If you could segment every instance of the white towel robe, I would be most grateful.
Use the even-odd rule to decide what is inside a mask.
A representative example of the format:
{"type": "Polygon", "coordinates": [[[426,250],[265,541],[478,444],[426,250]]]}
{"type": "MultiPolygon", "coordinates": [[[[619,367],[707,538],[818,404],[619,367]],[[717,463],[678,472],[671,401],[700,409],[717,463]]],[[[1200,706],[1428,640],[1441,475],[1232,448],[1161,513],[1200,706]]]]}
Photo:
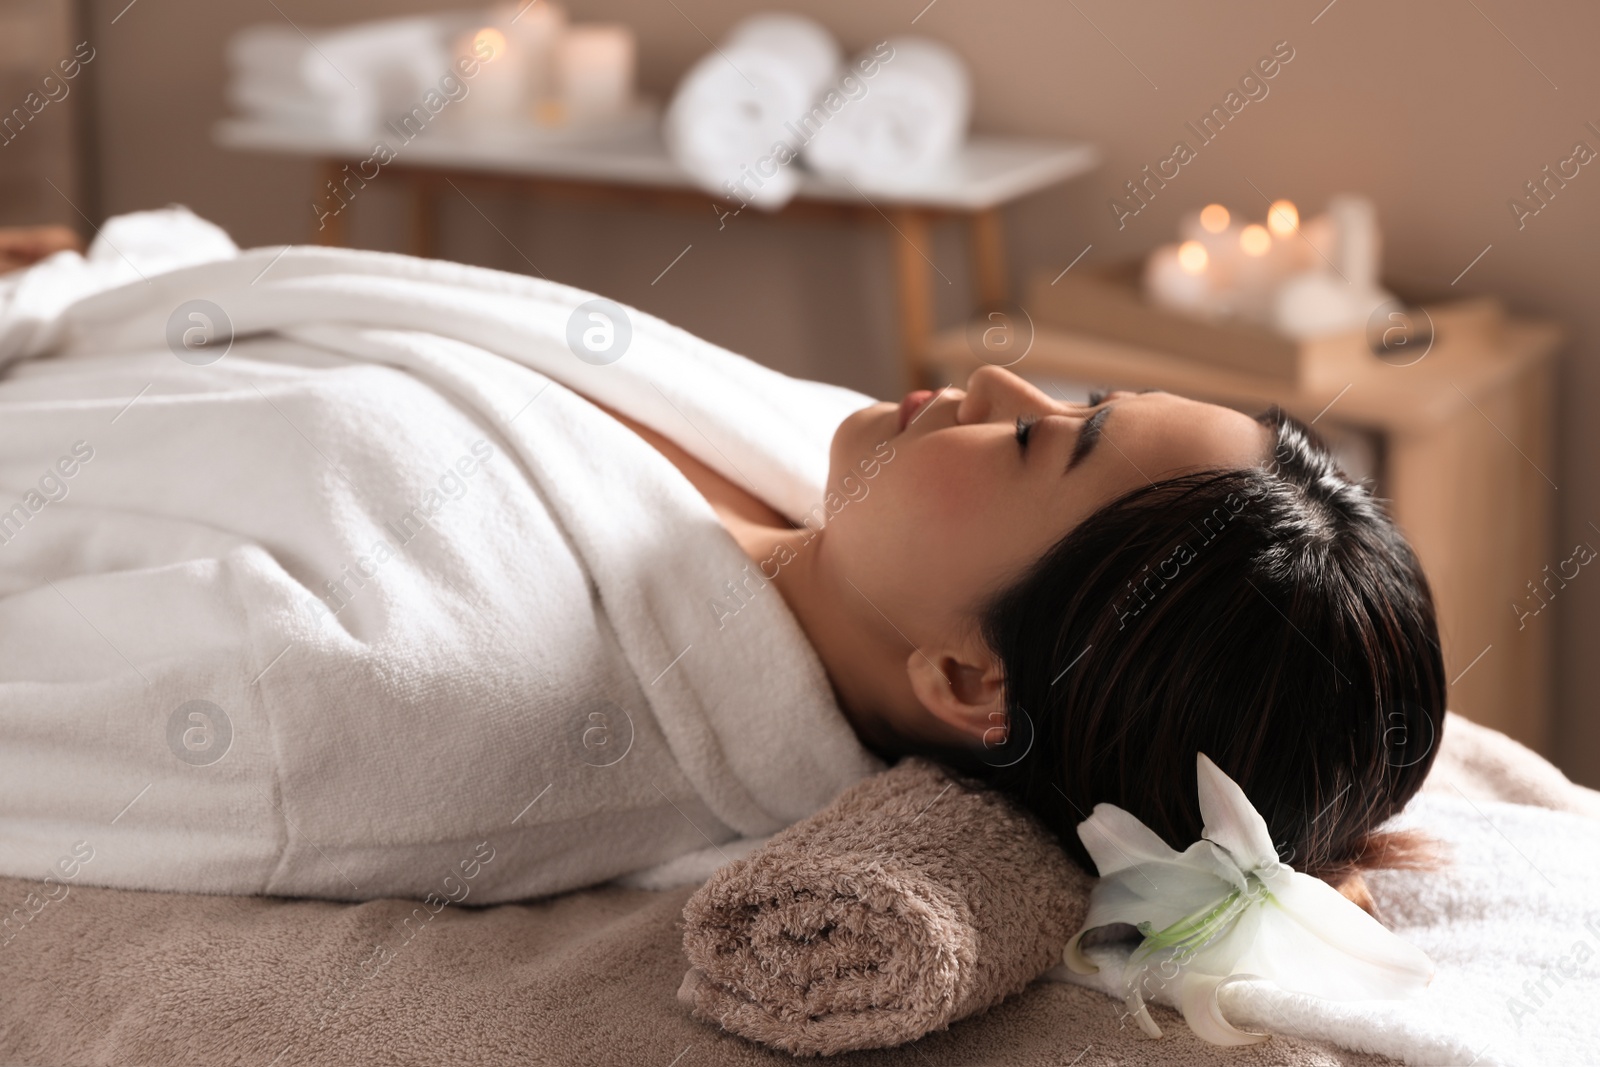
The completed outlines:
{"type": "Polygon", "coordinates": [[[662,455],[578,394],[624,411],[798,520],[822,498],[832,429],[869,397],[779,375],[635,311],[627,355],[607,367],[580,362],[566,346],[567,319],[591,294],[536,279],[385,254],[303,248],[237,252],[221,232],[178,209],[114,220],[85,261],[67,254],[0,284],[0,519],[0,653],[0,874],[41,878],[81,840],[94,849],[78,883],[143,889],[362,898],[436,895],[485,903],[569,890],[801,819],[880,764],[859,742],[834,702],[820,663],[777,591],[765,586],[732,616],[712,608],[750,563],[700,495],[662,455]],[[193,298],[223,307],[239,337],[220,362],[196,367],[175,358],[165,339],[169,314],[193,298]]]}

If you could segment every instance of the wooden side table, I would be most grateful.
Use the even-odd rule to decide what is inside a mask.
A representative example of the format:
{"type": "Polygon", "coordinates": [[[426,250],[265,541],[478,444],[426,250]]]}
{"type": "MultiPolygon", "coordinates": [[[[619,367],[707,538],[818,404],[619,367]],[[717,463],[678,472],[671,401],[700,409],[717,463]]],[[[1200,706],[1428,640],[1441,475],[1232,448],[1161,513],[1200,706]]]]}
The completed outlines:
{"type": "MultiPolygon", "coordinates": [[[[1307,422],[1370,434],[1378,443],[1377,488],[1419,555],[1435,595],[1453,710],[1506,733],[1544,755],[1551,755],[1550,667],[1554,620],[1549,614],[1522,617],[1516,606],[1538,606],[1529,591],[1573,551],[1554,542],[1553,356],[1563,332],[1548,322],[1505,316],[1493,300],[1430,308],[1437,325],[1435,344],[1418,363],[1398,367],[1360,350],[1318,368],[1311,381],[1285,382],[1037,323],[1031,349],[1011,368],[1020,373],[1100,386],[1155,387],[1256,412],[1274,403],[1307,422]]],[[[956,382],[984,362],[961,329],[937,337],[929,355],[956,382]]],[[[1036,284],[1029,306],[1044,306],[1036,284]]]]}
{"type": "MultiPolygon", "coordinates": [[[[732,210],[735,206],[700,191],[668,155],[657,132],[605,142],[555,142],[539,145],[510,138],[501,141],[465,140],[439,128],[404,143],[389,130],[377,138],[394,147],[392,162],[373,164],[375,141],[233,119],[216,127],[215,140],[227,148],[310,157],[319,163],[313,202],[332,210],[313,226],[312,241],[330,246],[345,243],[347,213],[368,183],[399,182],[408,190],[411,206],[410,252],[423,257],[436,253],[435,222],[440,196],[467,196],[463,189],[495,189],[528,198],[588,202],[706,214],[708,207],[732,210]],[[348,203],[336,198],[340,189],[349,190],[348,203]]],[[[1000,211],[1004,205],[1091,170],[1100,158],[1094,147],[1079,143],[974,136],[951,164],[913,189],[869,195],[853,184],[831,182],[806,173],[795,198],[772,216],[789,222],[829,221],[885,227],[894,253],[902,372],[908,388],[920,385],[936,326],[933,311],[932,227],[947,220],[963,224],[967,230],[978,307],[998,307],[1009,299],[1000,211]]]]}

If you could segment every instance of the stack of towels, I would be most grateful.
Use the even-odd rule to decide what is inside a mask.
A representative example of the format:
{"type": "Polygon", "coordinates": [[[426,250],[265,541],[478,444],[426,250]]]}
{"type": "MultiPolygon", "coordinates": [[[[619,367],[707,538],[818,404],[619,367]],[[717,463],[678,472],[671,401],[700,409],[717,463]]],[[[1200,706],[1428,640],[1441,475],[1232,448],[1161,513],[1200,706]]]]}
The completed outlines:
{"type": "Polygon", "coordinates": [[[960,58],[946,45],[921,37],[888,38],[844,63],[838,42],[818,23],[797,14],[761,14],[742,21],[683,77],[665,117],[664,136],[674,158],[701,187],[723,198],[768,209],[783,206],[798,189],[797,159],[820,175],[870,191],[894,192],[922,185],[957,153],[965,139],[971,108],[970,78],[960,58]]]}
{"type": "Polygon", "coordinates": [[[230,74],[229,102],[247,117],[278,125],[348,137],[365,137],[378,129],[383,120],[410,109],[451,70],[453,40],[473,27],[476,16],[469,14],[389,19],[306,36],[285,23],[267,23],[244,28],[230,40],[227,51],[230,74]]]}

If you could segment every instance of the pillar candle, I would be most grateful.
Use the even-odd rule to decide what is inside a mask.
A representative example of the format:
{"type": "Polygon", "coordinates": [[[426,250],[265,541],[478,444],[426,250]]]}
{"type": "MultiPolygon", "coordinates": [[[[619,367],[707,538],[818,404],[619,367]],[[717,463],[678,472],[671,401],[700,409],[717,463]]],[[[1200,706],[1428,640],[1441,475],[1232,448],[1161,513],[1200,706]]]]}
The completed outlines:
{"type": "Polygon", "coordinates": [[[1305,234],[1298,208],[1290,201],[1281,199],[1273,202],[1267,213],[1266,227],[1275,239],[1270,254],[1280,282],[1307,269],[1311,269],[1318,263],[1325,265],[1305,234]]]}
{"type": "Polygon", "coordinates": [[[1273,237],[1263,225],[1251,224],[1241,231],[1238,258],[1234,261],[1229,296],[1230,308],[1233,313],[1252,320],[1264,321],[1270,317],[1275,289],[1284,276],[1282,256],[1273,254],[1281,242],[1273,237]]]}
{"type": "Polygon", "coordinates": [[[1157,305],[1193,313],[1206,311],[1212,292],[1208,258],[1203,247],[1196,242],[1187,242],[1183,245],[1164,245],[1154,250],[1146,261],[1144,284],[1147,296],[1157,305]]]}
{"type": "Polygon", "coordinates": [[[1179,221],[1180,240],[1197,242],[1204,247],[1208,255],[1206,274],[1209,280],[1208,306],[1214,311],[1224,309],[1217,304],[1234,283],[1237,262],[1242,256],[1239,245],[1242,222],[1219,204],[1211,204],[1201,211],[1187,213],[1179,221]]]}
{"type": "Polygon", "coordinates": [[[494,9],[493,24],[504,32],[518,53],[524,73],[525,106],[535,110],[556,94],[555,63],[556,50],[567,25],[567,15],[564,9],[550,0],[519,0],[494,9]]]}
{"type": "Polygon", "coordinates": [[[454,53],[455,59],[468,59],[478,64],[477,74],[466,81],[468,94],[452,106],[461,117],[477,124],[492,125],[518,121],[525,116],[527,91],[526,72],[517,48],[502,29],[492,24],[462,36],[456,43],[454,53]]]}
{"type": "Polygon", "coordinates": [[[579,123],[610,118],[626,110],[632,100],[636,49],[634,34],[629,27],[619,24],[579,24],[568,28],[557,47],[556,71],[559,97],[568,121],[579,123]]]}

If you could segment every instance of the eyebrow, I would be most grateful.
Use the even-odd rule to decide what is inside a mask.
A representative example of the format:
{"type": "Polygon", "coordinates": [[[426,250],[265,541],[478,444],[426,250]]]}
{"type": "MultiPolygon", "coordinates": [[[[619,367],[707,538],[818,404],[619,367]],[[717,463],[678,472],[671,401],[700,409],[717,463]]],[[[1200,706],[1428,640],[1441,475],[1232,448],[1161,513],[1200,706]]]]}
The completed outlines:
{"type": "Polygon", "coordinates": [[[1090,455],[1100,439],[1105,422],[1116,405],[1107,405],[1096,411],[1085,420],[1078,436],[1064,472],[1069,472],[1090,455]]]}

